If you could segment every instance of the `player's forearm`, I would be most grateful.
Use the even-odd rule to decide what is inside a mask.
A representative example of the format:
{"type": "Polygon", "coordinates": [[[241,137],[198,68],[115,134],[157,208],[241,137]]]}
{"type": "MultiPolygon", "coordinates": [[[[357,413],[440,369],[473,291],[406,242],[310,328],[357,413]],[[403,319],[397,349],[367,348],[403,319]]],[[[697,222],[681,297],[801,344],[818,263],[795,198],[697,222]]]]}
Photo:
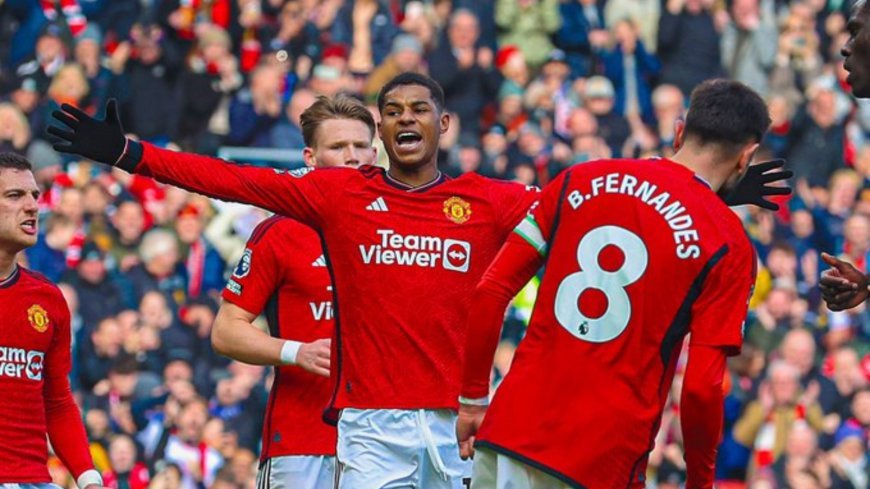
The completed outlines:
{"type": "Polygon", "coordinates": [[[271,366],[279,366],[284,364],[281,354],[285,341],[271,336],[258,328],[250,322],[240,318],[229,317],[222,307],[215,320],[211,337],[213,347],[216,352],[227,357],[249,364],[271,366]]]}
{"type": "Polygon", "coordinates": [[[67,378],[63,377],[46,377],[45,400],[46,422],[47,433],[56,454],[77,480],[80,484],[93,483],[102,483],[94,478],[100,475],[93,471],[94,466],[89,450],[88,438],[77,406],[74,401],[67,378]]]}
{"type": "Polygon", "coordinates": [[[117,165],[123,169],[153,178],[161,182],[214,198],[253,205],[314,225],[307,217],[314,213],[301,211],[309,204],[303,196],[292,188],[293,183],[287,176],[277,174],[274,169],[239,165],[222,160],[190,153],[177,152],[161,149],[149,144],[130,141],[126,157],[117,165]]]}
{"type": "Polygon", "coordinates": [[[504,313],[511,300],[534,275],[540,265],[541,255],[531,246],[526,243],[507,241],[476,288],[471,310],[467,319],[465,365],[463,380],[462,397],[470,399],[478,399],[488,396],[490,373],[494,356],[499,340],[504,319],[504,313]]]}
{"type": "Polygon", "coordinates": [[[725,371],[726,354],[717,348],[692,345],[689,352],[689,363],[686,370],[681,399],[681,418],[687,473],[687,489],[705,489],[713,487],[717,449],[720,440],[723,421],[723,408],[724,394],[722,388],[725,371]]]}

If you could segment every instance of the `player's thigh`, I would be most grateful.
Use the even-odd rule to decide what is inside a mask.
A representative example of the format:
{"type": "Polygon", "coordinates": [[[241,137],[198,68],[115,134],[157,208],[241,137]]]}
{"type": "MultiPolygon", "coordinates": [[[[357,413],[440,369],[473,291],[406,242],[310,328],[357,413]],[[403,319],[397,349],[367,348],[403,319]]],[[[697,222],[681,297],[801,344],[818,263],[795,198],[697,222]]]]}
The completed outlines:
{"type": "Polygon", "coordinates": [[[335,480],[335,458],[324,456],[284,456],[269,458],[259,471],[257,478],[257,489],[333,489],[335,480]]]}
{"type": "Polygon", "coordinates": [[[461,460],[456,434],[456,412],[449,410],[425,410],[420,412],[420,434],[425,445],[427,462],[424,466],[421,480],[420,489],[467,489],[470,482],[472,467],[472,460],[461,460]]]}
{"type": "Polygon", "coordinates": [[[567,485],[546,473],[508,457],[486,449],[476,449],[474,457],[474,463],[471,489],[568,489],[567,485]]]}
{"type": "Polygon", "coordinates": [[[421,465],[420,447],[412,412],[399,410],[368,410],[344,409],[338,423],[338,436],[337,453],[340,489],[404,489],[416,487],[421,465]]]}

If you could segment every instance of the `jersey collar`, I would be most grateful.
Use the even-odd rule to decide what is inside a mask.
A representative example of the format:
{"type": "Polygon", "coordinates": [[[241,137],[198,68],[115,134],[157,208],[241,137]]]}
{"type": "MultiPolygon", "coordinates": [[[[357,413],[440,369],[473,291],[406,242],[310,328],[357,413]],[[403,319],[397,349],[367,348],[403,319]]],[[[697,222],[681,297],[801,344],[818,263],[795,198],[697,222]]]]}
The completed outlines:
{"type": "Polygon", "coordinates": [[[16,283],[18,278],[20,274],[20,267],[16,264],[12,272],[5,278],[0,281],[0,289],[2,289],[10,287],[16,283]]]}
{"type": "Polygon", "coordinates": [[[448,177],[439,170],[435,178],[429,182],[419,186],[414,187],[397,180],[390,175],[386,170],[383,174],[387,184],[410,193],[423,192],[436,186],[448,180],[448,177]]]}

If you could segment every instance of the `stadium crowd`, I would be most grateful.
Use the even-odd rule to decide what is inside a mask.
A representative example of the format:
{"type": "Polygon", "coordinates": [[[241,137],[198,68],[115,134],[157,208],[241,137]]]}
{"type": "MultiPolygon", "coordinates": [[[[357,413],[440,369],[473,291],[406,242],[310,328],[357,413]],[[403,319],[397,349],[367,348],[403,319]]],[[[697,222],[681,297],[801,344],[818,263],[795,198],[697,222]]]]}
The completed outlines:
{"type": "MultiPolygon", "coordinates": [[[[443,172],[453,175],[469,172],[543,186],[564,168],[598,158],[669,156],[675,127],[693,87],[706,78],[724,76],[742,81],[766,97],[774,124],[757,159],[785,158],[795,174],[793,195],[775,212],[751,208],[737,209],[758,252],[759,271],[741,354],[730,360],[725,432],[716,469],[720,487],[868,489],[870,414],[870,314],[865,307],[834,313],[826,310],[817,288],[821,250],[838,254],[867,272],[870,237],[870,104],[850,96],[839,50],[849,36],[846,21],[853,2],[839,0],[424,0],[0,0],[0,149],[28,156],[42,189],[42,236],[20,260],[60,284],[73,315],[73,388],[83,412],[94,460],[109,486],[124,489],[253,488],[271,371],[222,358],[213,351],[209,337],[220,293],[254,227],[268,215],[260,210],[213,200],[53,152],[45,132],[51,112],[66,102],[92,113],[110,98],[119,100],[124,125],[135,137],[163,146],[214,155],[223,146],[302,150],[299,115],[319,95],[352,94],[373,107],[377,92],[388,79],[406,70],[428,73],[443,86],[452,122],[438,158],[443,172]]],[[[649,487],[678,488],[685,478],[676,393],[669,402],[650,462],[649,487]]],[[[496,357],[495,384],[504,375],[527,322],[537,287],[534,280],[513,303],[496,357]]],[[[75,487],[62,465],[53,458],[52,475],[59,486],[75,487]]]]}

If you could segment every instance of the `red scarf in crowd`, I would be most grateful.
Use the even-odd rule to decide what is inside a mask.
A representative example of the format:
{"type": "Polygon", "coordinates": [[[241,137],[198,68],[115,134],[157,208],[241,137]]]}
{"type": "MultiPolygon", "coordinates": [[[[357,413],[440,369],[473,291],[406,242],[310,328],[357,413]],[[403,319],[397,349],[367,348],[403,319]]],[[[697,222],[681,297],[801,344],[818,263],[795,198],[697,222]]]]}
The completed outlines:
{"type": "MultiPolygon", "coordinates": [[[[87,26],[87,20],[83,13],[77,0],[59,0],[61,10],[72,34],[75,37],[85,30],[87,26]]],[[[45,16],[48,20],[53,22],[57,20],[58,14],[56,7],[56,0],[39,0],[45,16]]]]}

